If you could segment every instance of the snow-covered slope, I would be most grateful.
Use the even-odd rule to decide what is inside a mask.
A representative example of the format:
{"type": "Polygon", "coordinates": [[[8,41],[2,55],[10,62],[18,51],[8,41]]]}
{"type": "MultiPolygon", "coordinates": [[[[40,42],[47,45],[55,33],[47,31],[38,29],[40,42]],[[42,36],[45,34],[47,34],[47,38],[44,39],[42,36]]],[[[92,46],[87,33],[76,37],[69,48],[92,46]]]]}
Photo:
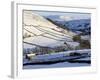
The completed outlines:
{"type": "MultiPolygon", "coordinates": [[[[25,42],[27,42],[40,45],[43,46],[50,46],[50,47],[54,46],[58,46],[64,44],[64,42],[71,42],[73,41],[72,38],[75,34],[76,36],[76,34],[70,31],[63,29],[58,26],[57,26],[40,15],[32,12],[33,11],[24,11],[23,16],[24,20],[23,18],[24,21],[23,22],[24,27],[23,31],[24,41],[25,42]]],[[[26,44],[24,43],[24,48],[30,47],[29,46],[29,44],[26,44]]]]}

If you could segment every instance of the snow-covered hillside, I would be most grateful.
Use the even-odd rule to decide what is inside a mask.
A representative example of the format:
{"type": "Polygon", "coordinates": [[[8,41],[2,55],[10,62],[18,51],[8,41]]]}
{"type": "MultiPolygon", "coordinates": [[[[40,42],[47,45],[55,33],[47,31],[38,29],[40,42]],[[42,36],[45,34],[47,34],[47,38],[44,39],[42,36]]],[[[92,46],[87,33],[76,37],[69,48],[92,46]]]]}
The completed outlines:
{"type": "Polygon", "coordinates": [[[74,41],[72,39],[75,34],[76,36],[76,34],[72,32],[65,29],[61,28],[58,26],[49,21],[42,16],[38,14],[34,13],[31,11],[24,11],[23,18],[24,18],[23,21],[24,19],[23,24],[23,29],[24,27],[23,32],[24,41],[23,39],[24,42],[32,43],[33,45],[28,44],[24,43],[24,48],[33,48],[37,45],[43,46],[46,47],[48,46],[51,47],[57,46],[64,45],[64,42],[69,43],[67,44],[72,46],[76,46],[80,45],[76,42],[73,42],[76,44],[70,43],[74,41]]]}
{"type": "Polygon", "coordinates": [[[34,13],[31,11],[24,11],[24,23],[23,24],[25,29],[30,30],[28,31],[32,32],[37,35],[44,33],[47,33],[48,31],[52,33],[56,33],[54,34],[61,36],[67,36],[65,35],[69,36],[73,36],[75,34],[71,32],[63,29],[53,24],[49,21],[43,17],[39,15],[34,13]],[[43,31],[45,32],[41,31],[41,30],[45,30],[43,31]],[[38,29],[42,29],[40,30],[38,29]]]}

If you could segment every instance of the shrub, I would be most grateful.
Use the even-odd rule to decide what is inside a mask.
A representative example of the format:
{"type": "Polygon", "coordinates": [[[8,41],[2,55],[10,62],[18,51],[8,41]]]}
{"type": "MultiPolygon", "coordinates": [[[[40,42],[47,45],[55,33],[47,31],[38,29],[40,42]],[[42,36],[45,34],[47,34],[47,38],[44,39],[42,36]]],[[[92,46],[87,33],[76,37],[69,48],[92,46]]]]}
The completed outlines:
{"type": "Polygon", "coordinates": [[[81,41],[81,37],[79,35],[75,35],[74,37],[73,35],[73,41],[80,42],[81,41]]]}
{"type": "Polygon", "coordinates": [[[80,43],[80,47],[83,48],[91,48],[90,42],[87,40],[81,40],[80,43]]]}

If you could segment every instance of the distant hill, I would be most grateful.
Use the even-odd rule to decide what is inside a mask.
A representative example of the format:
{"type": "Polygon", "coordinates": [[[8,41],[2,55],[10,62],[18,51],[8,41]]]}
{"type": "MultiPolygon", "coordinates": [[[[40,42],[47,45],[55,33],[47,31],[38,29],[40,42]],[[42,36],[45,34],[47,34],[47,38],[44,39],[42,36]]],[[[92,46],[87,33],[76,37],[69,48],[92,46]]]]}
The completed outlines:
{"type": "Polygon", "coordinates": [[[70,30],[77,33],[78,34],[86,35],[91,34],[91,20],[89,19],[85,19],[75,20],[67,21],[63,21],[57,20],[59,21],[55,20],[51,19],[52,18],[47,18],[48,20],[52,22],[56,25],[63,28],[64,29],[70,30]]]}

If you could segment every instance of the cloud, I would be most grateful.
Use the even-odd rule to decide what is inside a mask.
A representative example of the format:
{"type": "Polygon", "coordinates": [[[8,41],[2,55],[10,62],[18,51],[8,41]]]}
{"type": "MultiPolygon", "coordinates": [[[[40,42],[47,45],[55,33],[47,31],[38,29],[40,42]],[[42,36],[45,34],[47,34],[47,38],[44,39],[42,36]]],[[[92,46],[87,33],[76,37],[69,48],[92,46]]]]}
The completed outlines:
{"type": "Polygon", "coordinates": [[[69,21],[67,20],[72,20],[72,17],[68,16],[60,16],[59,18],[63,20],[69,21]]]}

